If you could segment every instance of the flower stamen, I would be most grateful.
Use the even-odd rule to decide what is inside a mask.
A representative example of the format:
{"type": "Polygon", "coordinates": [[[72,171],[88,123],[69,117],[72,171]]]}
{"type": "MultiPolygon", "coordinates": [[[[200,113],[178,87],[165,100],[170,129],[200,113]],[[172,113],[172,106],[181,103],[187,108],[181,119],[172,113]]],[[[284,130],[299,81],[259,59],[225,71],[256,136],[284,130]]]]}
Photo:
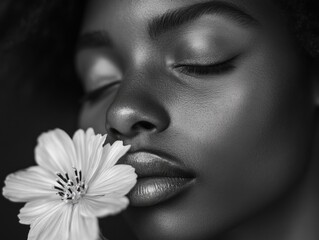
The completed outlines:
{"type": "Polygon", "coordinates": [[[60,173],[55,174],[60,178],[55,179],[59,186],[54,185],[54,189],[59,190],[56,194],[60,196],[62,201],[69,203],[75,204],[78,203],[79,199],[86,193],[87,189],[87,187],[84,180],[82,180],[82,173],[80,169],[79,171],[74,167],[73,166],[74,172],[74,176],[70,178],[69,174],[67,172],[63,175],[60,173]]]}

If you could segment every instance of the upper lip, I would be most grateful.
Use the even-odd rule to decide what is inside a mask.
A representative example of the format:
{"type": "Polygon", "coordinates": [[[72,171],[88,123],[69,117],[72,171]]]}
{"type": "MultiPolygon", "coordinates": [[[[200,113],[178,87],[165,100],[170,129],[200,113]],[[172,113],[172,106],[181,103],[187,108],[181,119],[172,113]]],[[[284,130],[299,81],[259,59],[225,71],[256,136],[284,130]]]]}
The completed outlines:
{"type": "Polygon", "coordinates": [[[194,178],[194,176],[190,170],[186,169],[186,167],[174,160],[170,157],[166,156],[164,158],[163,153],[159,155],[155,153],[144,151],[140,151],[136,152],[130,152],[121,158],[118,163],[121,164],[126,164],[130,165],[135,168],[136,173],[138,176],[138,178],[151,177],[166,177],[194,178]]]}

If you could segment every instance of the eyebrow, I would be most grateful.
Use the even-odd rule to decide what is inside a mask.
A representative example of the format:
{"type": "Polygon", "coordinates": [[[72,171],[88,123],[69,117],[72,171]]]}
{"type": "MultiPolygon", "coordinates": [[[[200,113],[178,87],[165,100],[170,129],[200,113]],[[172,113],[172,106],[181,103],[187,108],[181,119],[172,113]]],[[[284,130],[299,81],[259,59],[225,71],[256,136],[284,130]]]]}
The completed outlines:
{"type": "MultiPolygon", "coordinates": [[[[222,15],[227,17],[241,25],[245,27],[250,26],[255,26],[260,24],[256,19],[233,4],[220,1],[211,1],[199,3],[184,7],[164,13],[163,15],[156,17],[148,24],[148,33],[151,39],[156,39],[160,35],[175,28],[179,27],[187,23],[195,20],[199,18],[204,15],[210,14],[211,15],[222,15]]],[[[112,41],[109,35],[106,31],[100,30],[95,30],[97,31],[88,32],[81,35],[80,36],[77,43],[76,50],[79,51],[84,49],[104,47],[113,47],[112,41]]]]}
{"type": "Polygon", "coordinates": [[[97,30],[97,31],[88,32],[81,35],[80,36],[77,42],[76,46],[76,50],[79,51],[85,49],[93,48],[106,47],[112,47],[112,42],[107,32],[105,31],[101,31],[97,30]]]}
{"type": "Polygon", "coordinates": [[[154,39],[158,37],[159,35],[197,19],[204,15],[210,14],[211,15],[222,15],[227,17],[241,25],[246,27],[259,25],[259,23],[256,19],[233,4],[220,1],[209,1],[195,4],[177,9],[172,11],[167,12],[160,16],[153,19],[150,23],[148,27],[148,32],[151,38],[154,39]]]}

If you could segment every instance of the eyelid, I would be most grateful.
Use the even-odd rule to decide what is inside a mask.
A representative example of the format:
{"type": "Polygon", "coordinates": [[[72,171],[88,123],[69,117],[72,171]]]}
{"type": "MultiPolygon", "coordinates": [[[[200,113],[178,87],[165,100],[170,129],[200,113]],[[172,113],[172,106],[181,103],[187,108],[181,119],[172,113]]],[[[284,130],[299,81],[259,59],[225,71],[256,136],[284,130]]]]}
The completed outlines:
{"type": "Polygon", "coordinates": [[[225,64],[230,63],[237,59],[237,57],[240,55],[236,55],[233,57],[229,58],[225,60],[214,62],[208,62],[202,63],[204,62],[198,62],[190,60],[185,61],[181,63],[172,64],[171,68],[176,68],[188,66],[197,67],[203,67],[216,66],[225,64]]]}
{"type": "Polygon", "coordinates": [[[183,64],[175,64],[174,68],[172,69],[176,71],[180,74],[181,74],[192,77],[199,78],[216,76],[221,74],[225,74],[229,72],[235,68],[234,61],[237,57],[238,55],[236,56],[228,59],[224,61],[222,61],[215,63],[204,64],[200,63],[183,64]]]}
{"type": "Polygon", "coordinates": [[[80,77],[82,80],[85,90],[86,91],[92,91],[103,86],[113,82],[122,79],[122,72],[120,67],[117,62],[112,59],[105,56],[106,55],[100,55],[92,54],[87,56],[82,62],[82,66],[79,71],[80,73],[80,77]]]}
{"type": "Polygon", "coordinates": [[[105,84],[105,85],[90,91],[85,94],[84,95],[81,99],[80,97],[80,103],[82,104],[88,102],[94,102],[96,100],[107,90],[115,85],[119,84],[122,81],[115,81],[108,84],[105,84]]]}
{"type": "Polygon", "coordinates": [[[97,90],[101,88],[103,88],[109,85],[114,85],[112,84],[117,83],[121,81],[121,78],[119,77],[96,77],[98,78],[86,80],[85,87],[85,92],[89,93],[97,90]]]}

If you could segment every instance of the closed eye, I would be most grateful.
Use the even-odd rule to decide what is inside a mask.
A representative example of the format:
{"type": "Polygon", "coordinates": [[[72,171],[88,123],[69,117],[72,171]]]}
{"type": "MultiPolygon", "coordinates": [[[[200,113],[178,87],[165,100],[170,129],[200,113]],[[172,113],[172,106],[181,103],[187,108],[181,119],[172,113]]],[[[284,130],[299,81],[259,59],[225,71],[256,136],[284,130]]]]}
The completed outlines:
{"type": "Polygon", "coordinates": [[[210,64],[177,64],[173,66],[173,69],[175,69],[181,73],[186,75],[193,76],[205,76],[218,75],[226,73],[230,71],[235,67],[233,63],[235,59],[237,56],[222,62],[210,64]]]}
{"type": "Polygon", "coordinates": [[[80,99],[80,103],[82,104],[87,103],[93,103],[99,100],[102,96],[108,92],[107,90],[108,90],[115,85],[119,84],[122,81],[114,81],[113,83],[107,84],[89,92],[85,93],[83,97],[80,99]]]}

